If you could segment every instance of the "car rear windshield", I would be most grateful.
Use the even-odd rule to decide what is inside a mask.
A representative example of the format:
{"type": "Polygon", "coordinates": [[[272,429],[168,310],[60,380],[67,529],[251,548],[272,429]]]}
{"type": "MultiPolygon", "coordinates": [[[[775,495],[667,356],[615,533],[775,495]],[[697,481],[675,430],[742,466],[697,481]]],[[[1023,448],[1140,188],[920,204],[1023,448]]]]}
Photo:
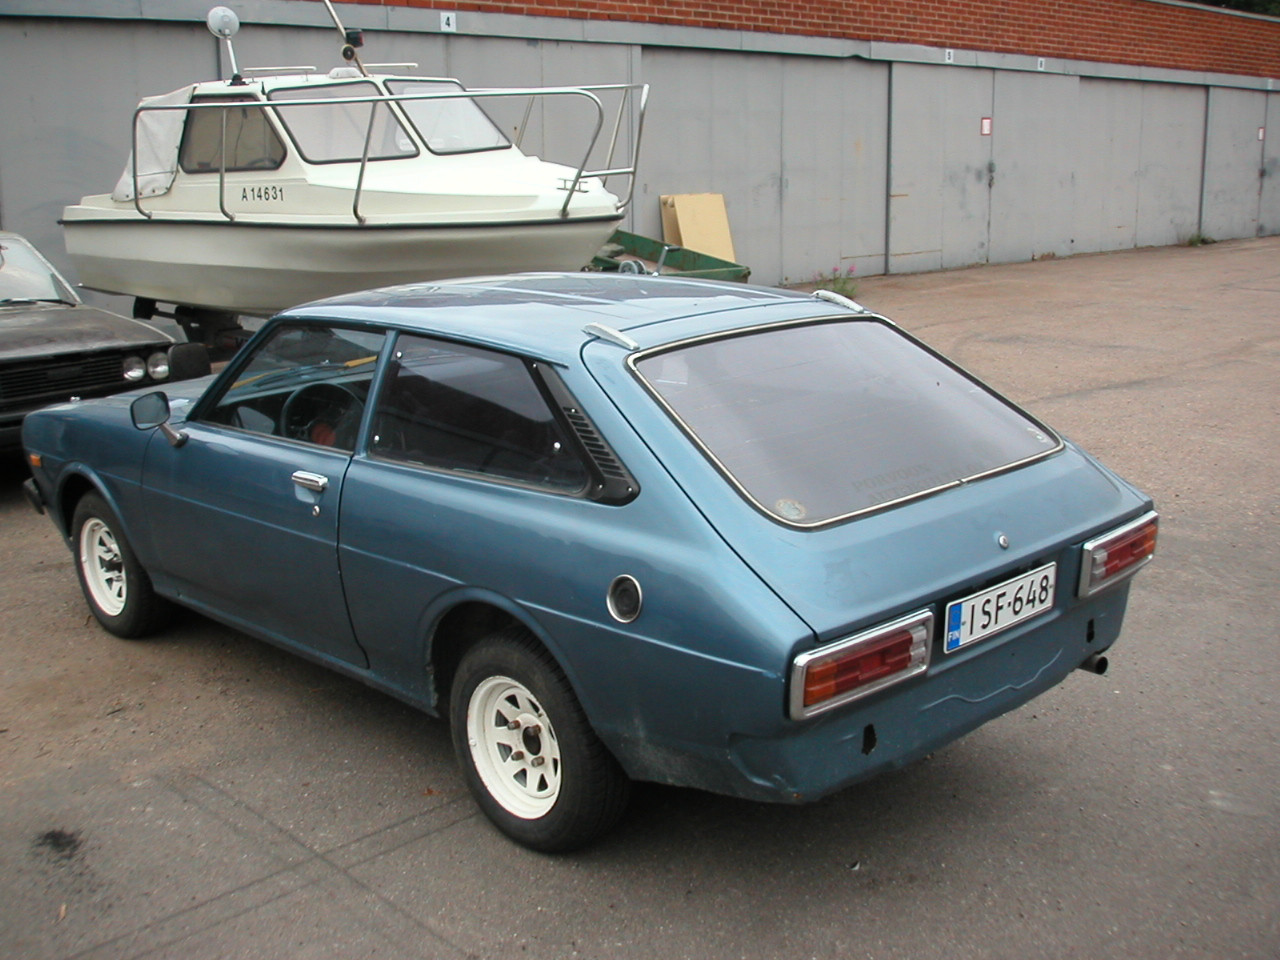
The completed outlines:
{"type": "Polygon", "coordinates": [[[836,521],[1014,466],[1057,450],[1062,443],[1045,427],[890,324],[874,317],[767,327],[728,336],[696,341],[636,356],[633,368],[710,458],[755,505],[777,519],[800,527],[836,521]]]}

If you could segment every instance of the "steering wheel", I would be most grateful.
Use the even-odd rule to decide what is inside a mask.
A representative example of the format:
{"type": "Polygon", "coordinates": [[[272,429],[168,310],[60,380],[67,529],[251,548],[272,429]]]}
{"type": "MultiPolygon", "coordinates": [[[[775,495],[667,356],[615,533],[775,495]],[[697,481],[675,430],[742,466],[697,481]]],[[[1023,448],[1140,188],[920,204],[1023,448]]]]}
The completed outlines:
{"type": "Polygon", "coordinates": [[[281,434],[287,438],[348,450],[353,449],[364,406],[363,400],[350,388],[342,384],[324,382],[305,385],[292,392],[282,406],[280,416],[281,434]]]}

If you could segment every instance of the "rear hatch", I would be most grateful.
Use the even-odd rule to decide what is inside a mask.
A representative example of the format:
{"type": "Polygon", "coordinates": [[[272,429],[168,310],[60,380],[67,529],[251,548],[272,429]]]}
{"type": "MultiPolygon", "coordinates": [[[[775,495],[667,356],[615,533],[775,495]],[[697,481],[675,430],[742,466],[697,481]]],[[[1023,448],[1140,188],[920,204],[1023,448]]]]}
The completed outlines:
{"type": "Polygon", "coordinates": [[[699,337],[630,354],[627,364],[656,402],[657,417],[636,426],[656,443],[669,470],[729,544],[825,642],[928,605],[943,619],[948,602],[1042,569],[1054,582],[1050,604],[1036,604],[1035,617],[1073,602],[1081,541],[1144,510],[1146,499],[1039,422],[882,318],[844,314],[699,337]],[[691,443],[660,438],[673,430],[682,431],[691,443]]]}

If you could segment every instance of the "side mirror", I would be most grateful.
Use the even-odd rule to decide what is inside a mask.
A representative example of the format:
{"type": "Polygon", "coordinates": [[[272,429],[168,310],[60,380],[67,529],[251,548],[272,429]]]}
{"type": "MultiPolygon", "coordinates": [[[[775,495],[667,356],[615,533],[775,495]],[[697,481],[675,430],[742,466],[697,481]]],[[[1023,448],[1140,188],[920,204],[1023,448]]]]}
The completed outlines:
{"type": "Polygon", "coordinates": [[[174,344],[169,351],[170,379],[175,381],[191,379],[211,374],[211,357],[204,343],[186,342],[174,344]]]}
{"type": "Polygon", "coordinates": [[[172,446],[180,447],[187,441],[187,435],[173,429],[168,422],[171,412],[167,395],[162,392],[154,392],[139,397],[133,401],[130,407],[131,418],[135,427],[140,430],[149,430],[158,427],[172,446]]]}

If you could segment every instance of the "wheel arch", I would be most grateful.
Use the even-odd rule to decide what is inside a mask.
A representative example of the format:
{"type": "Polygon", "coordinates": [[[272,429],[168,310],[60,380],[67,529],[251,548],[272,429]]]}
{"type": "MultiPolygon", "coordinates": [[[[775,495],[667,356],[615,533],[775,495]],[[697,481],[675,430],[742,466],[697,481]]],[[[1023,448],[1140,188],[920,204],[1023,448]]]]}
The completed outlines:
{"type": "MultiPolygon", "coordinates": [[[[457,668],[466,651],[486,637],[504,628],[518,626],[524,628],[555,662],[567,678],[571,676],[555,644],[537,622],[520,606],[500,595],[480,590],[458,590],[438,600],[426,618],[430,626],[426,634],[425,664],[430,686],[430,696],[436,712],[443,717],[448,715],[450,691],[457,668]]],[[[576,695],[580,695],[570,679],[576,695]]]]}
{"type": "Polygon", "coordinates": [[[55,497],[57,524],[64,537],[69,538],[73,536],[71,526],[77,504],[86,495],[91,493],[99,496],[119,518],[121,513],[115,499],[99,478],[82,469],[73,469],[66,472],[61,480],[55,497]]]}

